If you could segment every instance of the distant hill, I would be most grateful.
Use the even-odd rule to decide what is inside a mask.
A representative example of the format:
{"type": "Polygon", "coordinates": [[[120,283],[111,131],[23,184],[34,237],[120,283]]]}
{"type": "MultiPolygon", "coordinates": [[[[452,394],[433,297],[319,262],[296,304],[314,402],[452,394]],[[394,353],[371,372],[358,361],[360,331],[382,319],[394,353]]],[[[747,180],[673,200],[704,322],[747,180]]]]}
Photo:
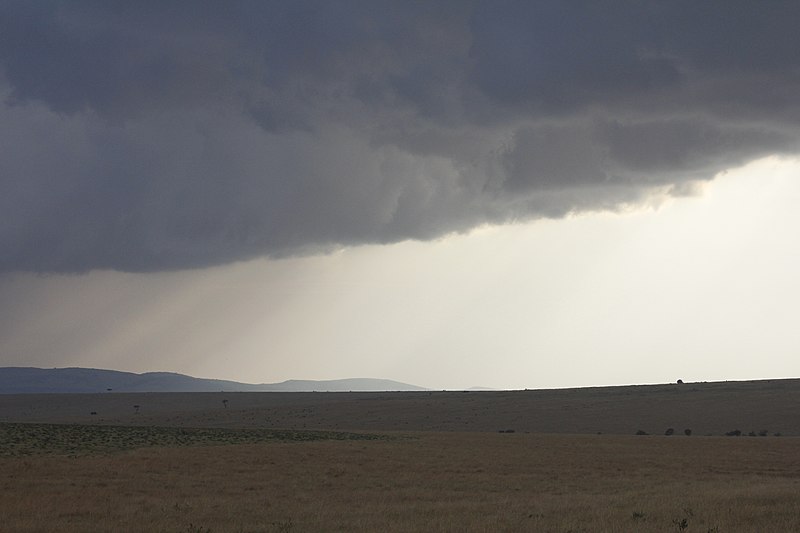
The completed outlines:
{"type": "Polygon", "coordinates": [[[110,370],[83,368],[59,368],[45,369],[29,367],[0,367],[0,394],[35,393],[84,393],[107,392],[218,392],[222,391],[239,392],[308,392],[312,391],[327,392],[354,391],[362,392],[377,391],[421,391],[426,389],[413,385],[385,379],[357,378],[321,381],[305,380],[293,380],[269,384],[250,384],[233,381],[197,378],[177,373],[161,372],[152,372],[140,374],[110,370]]]}

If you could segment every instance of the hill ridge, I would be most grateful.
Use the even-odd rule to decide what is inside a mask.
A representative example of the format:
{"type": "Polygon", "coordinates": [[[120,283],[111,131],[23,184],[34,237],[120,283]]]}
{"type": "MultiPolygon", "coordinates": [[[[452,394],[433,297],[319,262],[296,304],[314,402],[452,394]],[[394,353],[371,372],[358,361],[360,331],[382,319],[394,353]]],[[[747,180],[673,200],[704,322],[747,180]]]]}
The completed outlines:
{"type": "Polygon", "coordinates": [[[296,379],[275,383],[252,384],[229,380],[195,377],[175,372],[158,371],[138,373],[105,369],[78,367],[46,368],[30,367],[0,367],[0,394],[39,393],[145,392],[310,392],[314,391],[327,392],[356,391],[360,392],[397,391],[422,391],[427,389],[414,385],[392,380],[376,378],[351,378],[328,380],[302,380],[296,379]]]}

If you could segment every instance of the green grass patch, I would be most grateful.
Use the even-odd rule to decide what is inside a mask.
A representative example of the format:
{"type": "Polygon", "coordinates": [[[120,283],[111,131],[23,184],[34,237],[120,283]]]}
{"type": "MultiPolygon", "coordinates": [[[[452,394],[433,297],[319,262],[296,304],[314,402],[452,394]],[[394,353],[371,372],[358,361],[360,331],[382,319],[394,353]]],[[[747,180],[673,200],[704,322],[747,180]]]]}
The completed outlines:
{"type": "Polygon", "coordinates": [[[0,457],[9,457],[47,454],[56,455],[82,455],[98,453],[107,453],[138,448],[158,446],[167,447],[223,445],[281,441],[358,440],[377,440],[389,438],[381,435],[333,431],[250,429],[193,428],[56,424],[0,423],[0,457]]]}

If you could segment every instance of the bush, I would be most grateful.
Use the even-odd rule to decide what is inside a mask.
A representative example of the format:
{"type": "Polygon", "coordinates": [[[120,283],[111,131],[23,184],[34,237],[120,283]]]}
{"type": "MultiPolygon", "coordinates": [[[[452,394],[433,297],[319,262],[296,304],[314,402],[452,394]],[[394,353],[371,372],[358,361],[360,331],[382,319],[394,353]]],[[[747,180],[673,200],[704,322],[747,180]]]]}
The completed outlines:
{"type": "Polygon", "coordinates": [[[638,431],[637,429],[636,435],[648,435],[648,433],[640,429],[638,431]]]}
{"type": "Polygon", "coordinates": [[[692,430],[687,428],[687,429],[684,430],[684,434],[687,436],[691,436],[692,432],[692,430]]]}
{"type": "Polygon", "coordinates": [[[673,519],[673,523],[677,528],[679,531],[683,531],[687,529],[688,527],[688,520],[687,518],[684,518],[680,519],[673,519]]]}
{"type": "Polygon", "coordinates": [[[665,432],[664,434],[668,436],[673,435],[674,431],[674,428],[668,428],[665,432]]]}
{"type": "Polygon", "coordinates": [[[739,436],[743,433],[740,430],[736,429],[725,433],[726,436],[739,436]]]}

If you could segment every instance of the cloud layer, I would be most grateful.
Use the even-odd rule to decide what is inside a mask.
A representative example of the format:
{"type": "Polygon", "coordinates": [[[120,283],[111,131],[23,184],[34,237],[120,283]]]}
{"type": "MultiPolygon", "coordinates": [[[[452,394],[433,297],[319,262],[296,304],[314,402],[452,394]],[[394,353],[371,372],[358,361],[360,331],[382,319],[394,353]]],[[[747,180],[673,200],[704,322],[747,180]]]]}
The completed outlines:
{"type": "Polygon", "coordinates": [[[149,271],[202,267],[255,257],[311,253],[338,246],[432,238],[484,224],[560,216],[572,212],[618,208],[684,192],[719,171],[769,153],[797,153],[800,134],[800,5],[794,3],[714,2],[355,2],[7,2],[0,4],[0,228],[0,271],[77,272],[98,269],[149,271]]]}

